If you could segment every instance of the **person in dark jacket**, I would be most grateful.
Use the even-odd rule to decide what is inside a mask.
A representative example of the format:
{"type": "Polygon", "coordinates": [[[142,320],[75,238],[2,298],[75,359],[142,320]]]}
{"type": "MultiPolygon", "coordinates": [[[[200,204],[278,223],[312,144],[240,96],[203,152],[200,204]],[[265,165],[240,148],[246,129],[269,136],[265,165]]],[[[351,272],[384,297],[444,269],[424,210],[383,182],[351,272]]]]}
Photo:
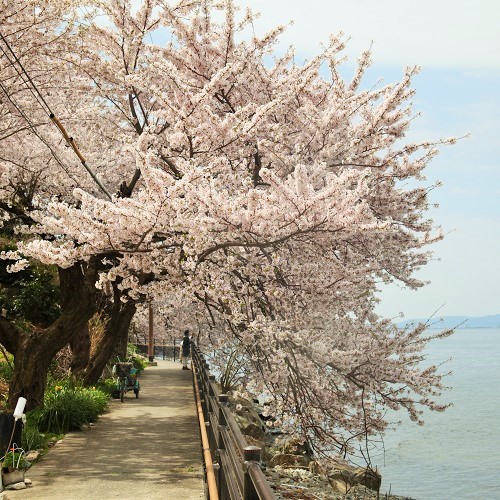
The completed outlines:
{"type": "Polygon", "coordinates": [[[184,336],[181,343],[182,359],[183,366],[182,367],[183,370],[188,370],[187,364],[190,353],[191,345],[191,340],[189,336],[189,330],[185,330],[184,332],[184,336]]]}

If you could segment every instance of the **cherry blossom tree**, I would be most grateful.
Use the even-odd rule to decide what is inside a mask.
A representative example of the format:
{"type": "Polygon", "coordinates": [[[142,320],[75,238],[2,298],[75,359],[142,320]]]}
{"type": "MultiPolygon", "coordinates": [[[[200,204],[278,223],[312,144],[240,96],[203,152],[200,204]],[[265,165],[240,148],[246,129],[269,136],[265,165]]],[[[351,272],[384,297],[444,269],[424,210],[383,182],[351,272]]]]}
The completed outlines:
{"type": "MultiPolygon", "coordinates": [[[[254,16],[250,10],[239,14],[233,1],[144,1],[136,12],[126,0],[87,3],[83,11],[68,4],[58,14],[65,28],[42,21],[26,28],[33,51],[21,51],[21,37],[11,28],[4,37],[17,48],[25,68],[65,127],[72,130],[87,160],[82,168],[72,150],[62,148],[60,135],[10,63],[2,66],[6,91],[29,115],[32,125],[28,128],[18,108],[2,101],[8,119],[2,144],[8,144],[8,155],[2,159],[2,208],[18,231],[18,251],[7,255],[21,266],[26,258],[58,266],[61,273],[78,272],[89,296],[88,307],[75,306],[81,320],[76,327],[63,326],[56,341],[40,334],[36,344],[55,348],[77,338],[100,298],[106,299],[125,332],[139,302],[160,300],[174,322],[198,328],[201,347],[216,348],[231,341],[248,361],[248,389],[269,398],[268,410],[281,426],[308,439],[319,455],[352,453],[361,441],[385,431],[387,409],[405,409],[413,420],[420,421],[421,408],[445,409],[434,400],[443,383],[435,366],[422,368],[423,349],[430,338],[423,325],[402,331],[374,313],[378,283],[397,281],[413,289],[422,285],[413,274],[431,258],[426,246],[442,237],[426,215],[429,189],[423,172],[440,145],[454,140],[409,143],[404,139],[413,118],[411,80],[419,68],[405,68],[401,82],[364,89],[360,84],[372,54],[364,51],[351,78],[340,76],[344,38],[332,35],[318,56],[297,65],[292,48],[280,56],[274,50],[283,26],[259,38],[253,31],[254,16]],[[12,200],[24,174],[37,179],[30,205],[24,204],[15,223],[12,200]],[[53,36],[49,50],[41,49],[38,41],[53,36]],[[167,44],[151,43],[160,33],[169,38],[167,44]]],[[[91,365],[102,366],[116,341],[111,328],[100,361],[91,365]]],[[[0,339],[12,353],[13,329],[0,327],[0,339]]]]}
{"type": "MultiPolygon", "coordinates": [[[[66,141],[55,124],[61,124],[69,131],[85,120],[89,128],[81,127],[77,141],[81,148],[85,141],[96,146],[95,140],[110,153],[121,148],[113,142],[113,125],[108,121],[94,119],[106,111],[106,104],[89,91],[94,85],[87,75],[73,70],[82,56],[82,40],[85,30],[80,11],[71,11],[71,4],[27,2],[20,6],[6,1],[2,6],[1,108],[3,119],[1,181],[0,207],[4,221],[4,235],[11,239],[14,231],[21,240],[34,224],[32,213],[35,209],[42,210],[52,198],[75,203],[72,191],[77,187],[111,198],[100,179],[105,171],[108,185],[118,178],[119,162],[108,162],[102,157],[94,167],[96,149],[86,148],[86,162],[73,154],[74,140],[66,141]]],[[[10,399],[14,403],[20,395],[27,396],[30,407],[41,404],[47,369],[55,353],[70,341],[74,354],[73,369],[85,377],[88,382],[95,382],[113,347],[126,333],[136,306],[131,302],[121,302],[116,281],[97,294],[95,285],[98,270],[106,267],[102,262],[105,256],[97,255],[87,262],[76,262],[71,266],[59,266],[63,315],[51,327],[28,332],[20,330],[12,321],[0,319],[2,342],[15,356],[14,378],[10,388],[10,399]],[[102,338],[103,348],[97,350],[94,359],[90,359],[90,345],[86,322],[99,309],[109,315],[108,328],[110,334],[102,338]]],[[[10,265],[14,271],[23,264],[10,265]]],[[[57,236],[43,235],[49,239],[57,236]]]]}

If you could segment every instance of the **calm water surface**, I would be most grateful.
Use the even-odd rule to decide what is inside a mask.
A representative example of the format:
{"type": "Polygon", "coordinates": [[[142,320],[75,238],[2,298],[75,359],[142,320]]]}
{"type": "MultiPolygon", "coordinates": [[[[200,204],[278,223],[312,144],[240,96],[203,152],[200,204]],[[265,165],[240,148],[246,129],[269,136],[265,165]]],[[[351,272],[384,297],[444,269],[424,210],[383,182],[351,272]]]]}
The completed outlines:
{"type": "Polygon", "coordinates": [[[463,329],[446,339],[434,341],[428,346],[428,363],[438,363],[453,358],[443,367],[443,371],[454,371],[444,382],[453,389],[443,393],[441,402],[452,402],[454,406],[443,413],[428,412],[425,426],[420,427],[408,421],[385,437],[385,453],[375,454],[372,459],[378,466],[383,478],[382,491],[409,496],[418,500],[500,499],[500,329],[463,329]]]}

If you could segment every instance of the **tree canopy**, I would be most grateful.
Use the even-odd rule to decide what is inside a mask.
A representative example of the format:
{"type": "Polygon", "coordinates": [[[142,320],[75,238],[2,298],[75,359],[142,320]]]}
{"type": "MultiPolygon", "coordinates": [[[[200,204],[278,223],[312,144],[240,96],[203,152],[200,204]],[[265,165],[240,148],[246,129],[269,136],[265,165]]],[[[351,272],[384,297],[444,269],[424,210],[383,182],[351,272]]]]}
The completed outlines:
{"type": "MultiPolygon", "coordinates": [[[[292,48],[282,55],[274,51],[282,26],[263,36],[255,35],[253,12],[238,12],[235,2],[143,0],[137,10],[126,0],[54,3],[29,0],[21,6],[2,0],[0,11],[2,57],[0,61],[0,209],[6,231],[16,231],[17,251],[4,253],[4,258],[18,259],[12,270],[20,270],[31,259],[66,270],[78,267],[98,293],[119,303],[137,304],[149,300],[161,301],[176,327],[197,324],[201,348],[235,345],[247,363],[247,388],[268,398],[267,410],[279,425],[308,439],[318,454],[345,454],[356,450],[360,441],[385,431],[387,409],[405,409],[413,420],[420,421],[421,408],[445,409],[434,400],[443,385],[435,366],[422,368],[422,351],[430,338],[423,325],[399,331],[389,319],[375,315],[377,285],[395,281],[414,289],[422,285],[413,274],[430,259],[429,244],[442,237],[427,216],[429,185],[425,185],[424,169],[446,139],[411,144],[404,139],[413,118],[411,80],[419,68],[405,68],[400,82],[363,89],[362,77],[371,63],[369,50],[362,54],[352,77],[346,79],[341,71],[343,36],[331,36],[317,57],[298,65],[292,48]],[[152,43],[161,36],[166,43],[152,43]]],[[[0,342],[15,334],[4,326],[0,342]]]]}

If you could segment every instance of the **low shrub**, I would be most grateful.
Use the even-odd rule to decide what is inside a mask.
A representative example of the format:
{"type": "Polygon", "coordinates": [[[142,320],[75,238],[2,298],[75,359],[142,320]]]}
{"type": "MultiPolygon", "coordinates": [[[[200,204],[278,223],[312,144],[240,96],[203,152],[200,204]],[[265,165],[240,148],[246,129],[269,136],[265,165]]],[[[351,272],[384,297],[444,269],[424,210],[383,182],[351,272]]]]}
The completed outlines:
{"type": "Polygon", "coordinates": [[[137,369],[137,375],[143,372],[145,368],[149,366],[149,362],[147,358],[140,354],[139,354],[136,346],[132,344],[127,344],[127,361],[133,363],[133,367],[137,369]]]}
{"type": "Polygon", "coordinates": [[[21,445],[25,452],[34,451],[40,451],[43,453],[57,442],[63,435],[62,433],[43,433],[38,429],[37,420],[39,414],[39,410],[34,410],[26,413],[26,419],[23,428],[21,445]]]}
{"type": "Polygon", "coordinates": [[[145,368],[149,366],[149,361],[144,357],[138,354],[131,357],[130,358],[130,362],[132,362],[135,369],[136,367],[137,371],[137,375],[143,372],[145,368]]]}
{"type": "Polygon", "coordinates": [[[36,410],[35,409],[33,417],[36,423],[37,427],[41,432],[64,433],[74,430],[79,430],[88,423],[95,422],[98,416],[104,412],[107,408],[109,398],[108,394],[101,390],[94,388],[86,388],[79,386],[72,386],[71,381],[63,385],[58,385],[46,391],[44,399],[44,407],[36,410]]]}
{"type": "Polygon", "coordinates": [[[45,448],[46,446],[47,439],[46,435],[41,433],[37,427],[36,423],[32,422],[28,419],[23,429],[22,436],[22,448],[27,451],[35,450],[39,450],[45,448]]]}
{"type": "Polygon", "coordinates": [[[97,388],[101,391],[105,393],[109,396],[113,397],[115,392],[116,392],[116,386],[117,384],[115,378],[110,377],[105,379],[100,379],[97,384],[97,388]]]}

